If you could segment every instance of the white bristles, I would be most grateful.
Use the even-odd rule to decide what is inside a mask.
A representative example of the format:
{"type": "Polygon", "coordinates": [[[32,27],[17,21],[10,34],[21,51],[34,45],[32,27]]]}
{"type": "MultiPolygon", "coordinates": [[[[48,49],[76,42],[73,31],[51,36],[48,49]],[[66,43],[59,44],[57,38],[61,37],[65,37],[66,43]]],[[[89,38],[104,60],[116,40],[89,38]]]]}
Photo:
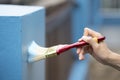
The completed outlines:
{"type": "Polygon", "coordinates": [[[35,41],[32,41],[31,45],[28,47],[28,62],[33,62],[41,60],[47,58],[55,56],[57,56],[57,52],[56,51],[59,46],[58,45],[47,48],[41,47],[38,45],[37,45],[35,41]]]}
{"type": "Polygon", "coordinates": [[[31,45],[28,47],[28,62],[33,62],[38,61],[42,59],[46,58],[45,53],[47,49],[47,48],[40,47],[40,46],[35,43],[37,42],[32,41],[31,45]]]}

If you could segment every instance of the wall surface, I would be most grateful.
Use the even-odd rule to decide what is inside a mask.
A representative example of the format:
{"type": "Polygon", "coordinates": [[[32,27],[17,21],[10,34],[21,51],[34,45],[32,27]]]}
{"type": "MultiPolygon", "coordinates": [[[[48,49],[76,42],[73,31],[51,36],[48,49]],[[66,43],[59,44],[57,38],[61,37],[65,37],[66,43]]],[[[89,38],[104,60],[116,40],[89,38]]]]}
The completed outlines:
{"type": "Polygon", "coordinates": [[[0,62],[0,80],[45,80],[45,64],[44,66],[45,60],[33,63],[28,63],[27,60],[28,57],[27,52],[28,54],[27,50],[30,44],[33,40],[37,42],[39,45],[44,46],[45,46],[45,12],[43,7],[24,6],[9,5],[0,5],[0,38],[0,57],[1,55],[0,62]]]}

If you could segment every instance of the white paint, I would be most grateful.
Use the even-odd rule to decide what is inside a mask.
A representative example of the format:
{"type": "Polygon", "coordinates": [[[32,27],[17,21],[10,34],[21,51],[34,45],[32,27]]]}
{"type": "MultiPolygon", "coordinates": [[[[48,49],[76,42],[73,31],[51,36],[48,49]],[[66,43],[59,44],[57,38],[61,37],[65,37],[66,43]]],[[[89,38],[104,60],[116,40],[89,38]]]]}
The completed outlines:
{"type": "Polygon", "coordinates": [[[46,54],[45,53],[47,50],[47,48],[40,47],[35,41],[32,41],[32,42],[28,49],[28,55],[29,53],[28,57],[29,55],[28,60],[29,62],[33,62],[41,60],[47,57],[45,57],[46,54]]]}

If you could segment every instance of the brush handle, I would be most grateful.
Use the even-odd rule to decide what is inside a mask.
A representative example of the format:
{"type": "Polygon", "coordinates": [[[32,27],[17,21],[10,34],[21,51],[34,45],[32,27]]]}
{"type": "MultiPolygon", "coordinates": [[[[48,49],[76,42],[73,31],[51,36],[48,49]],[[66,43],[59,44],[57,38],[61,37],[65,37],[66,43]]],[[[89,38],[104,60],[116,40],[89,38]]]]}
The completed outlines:
{"type": "MultiPolygon", "coordinates": [[[[82,40],[79,42],[77,42],[72,44],[68,44],[58,49],[57,52],[58,55],[62,53],[63,52],[64,52],[72,48],[85,46],[86,45],[90,45],[88,43],[82,40]]],[[[106,37],[101,37],[99,38],[98,39],[98,44],[101,40],[102,42],[105,38],[106,37]]]]}

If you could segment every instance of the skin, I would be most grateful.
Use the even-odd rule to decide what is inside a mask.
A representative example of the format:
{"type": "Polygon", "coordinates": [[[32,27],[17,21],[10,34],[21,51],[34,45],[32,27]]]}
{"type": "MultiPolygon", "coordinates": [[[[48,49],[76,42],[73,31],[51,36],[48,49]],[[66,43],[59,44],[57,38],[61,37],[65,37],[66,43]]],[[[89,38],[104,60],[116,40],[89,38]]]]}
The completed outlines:
{"type": "Polygon", "coordinates": [[[103,36],[101,34],[91,29],[87,28],[85,28],[84,31],[83,37],[78,40],[79,41],[83,40],[90,44],[89,46],[79,47],[77,49],[77,54],[79,55],[79,59],[82,60],[83,60],[85,59],[84,55],[88,53],[94,57],[97,61],[101,63],[112,67],[118,70],[120,70],[120,55],[114,52],[109,49],[104,41],[98,43],[93,39],[94,37],[97,38],[103,36]]]}

